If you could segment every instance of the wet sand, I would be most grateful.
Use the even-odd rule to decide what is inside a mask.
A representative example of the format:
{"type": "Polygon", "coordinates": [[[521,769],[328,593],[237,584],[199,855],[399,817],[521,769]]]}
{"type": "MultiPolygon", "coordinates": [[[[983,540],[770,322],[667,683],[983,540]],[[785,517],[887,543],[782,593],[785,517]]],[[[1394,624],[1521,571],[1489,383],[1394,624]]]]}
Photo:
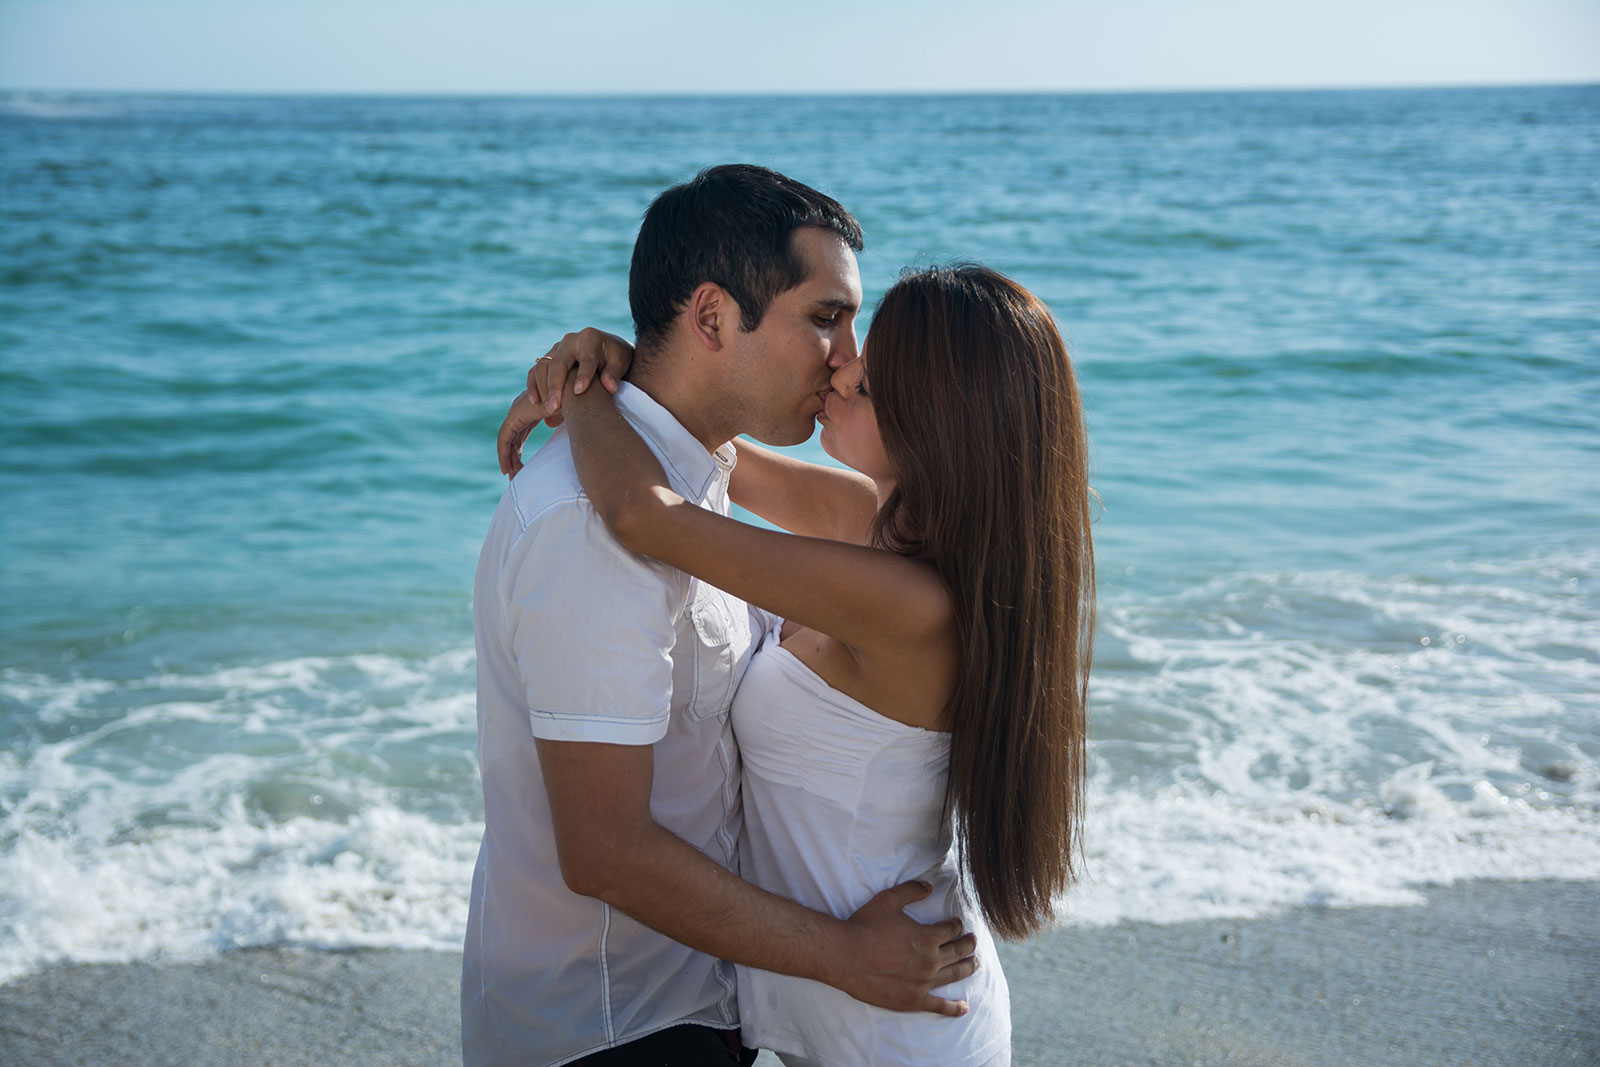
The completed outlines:
{"type": "MultiPolygon", "coordinates": [[[[1405,908],[1299,910],[1265,919],[1059,930],[1019,946],[1001,947],[1014,1002],[1017,1065],[1385,1065],[1600,1064],[1600,883],[1477,883],[1427,890],[1427,905],[1405,908]]],[[[92,1064],[161,1065],[334,1065],[399,1067],[458,1063],[457,994],[459,955],[397,951],[312,952],[267,949],[240,951],[207,963],[56,966],[0,987],[0,1064],[16,1067],[92,1064]]]]}

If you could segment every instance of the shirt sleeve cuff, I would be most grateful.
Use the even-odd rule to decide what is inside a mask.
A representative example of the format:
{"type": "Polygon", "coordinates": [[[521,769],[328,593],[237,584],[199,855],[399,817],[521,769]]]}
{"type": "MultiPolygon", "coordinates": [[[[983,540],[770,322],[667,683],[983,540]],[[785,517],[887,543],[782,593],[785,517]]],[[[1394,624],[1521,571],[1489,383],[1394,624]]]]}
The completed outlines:
{"type": "Polygon", "coordinates": [[[535,737],[543,740],[636,745],[650,745],[660,740],[666,733],[670,715],[667,711],[646,719],[622,716],[602,716],[542,711],[536,709],[529,712],[531,731],[535,737]]]}

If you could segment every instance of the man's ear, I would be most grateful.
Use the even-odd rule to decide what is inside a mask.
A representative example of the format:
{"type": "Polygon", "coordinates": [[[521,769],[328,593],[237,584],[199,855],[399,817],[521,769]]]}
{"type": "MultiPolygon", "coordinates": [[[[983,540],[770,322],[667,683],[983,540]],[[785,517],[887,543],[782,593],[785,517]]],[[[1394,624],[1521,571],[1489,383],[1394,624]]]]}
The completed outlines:
{"type": "Polygon", "coordinates": [[[686,309],[686,322],[691,335],[708,351],[721,351],[730,332],[738,327],[739,317],[738,305],[723,288],[713,282],[705,282],[698,285],[690,296],[686,309]]]}

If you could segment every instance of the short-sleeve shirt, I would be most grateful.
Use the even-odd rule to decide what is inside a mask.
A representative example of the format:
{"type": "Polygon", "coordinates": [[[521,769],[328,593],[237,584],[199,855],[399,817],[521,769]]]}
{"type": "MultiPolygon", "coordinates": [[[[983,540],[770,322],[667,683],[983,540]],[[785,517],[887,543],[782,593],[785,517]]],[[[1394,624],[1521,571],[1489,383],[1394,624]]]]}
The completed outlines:
{"type": "MultiPolygon", "coordinates": [[[[461,993],[464,1064],[557,1065],[685,1021],[728,1029],[738,1025],[732,966],[658,933],[594,898],[573,894],[563,883],[535,739],[654,746],[651,813],[659,824],[731,870],[740,833],[739,762],[727,715],[734,690],[751,654],[752,625],[745,603],[670,567],[628,552],[613,539],[580,486],[565,430],[557,430],[512,481],[493,517],[479,560],[473,606],[477,662],[478,745],[486,824],[471,891],[461,993]]],[[[620,410],[651,447],[682,497],[727,515],[733,448],[711,453],[645,392],[624,384],[617,395],[620,410]]]]}

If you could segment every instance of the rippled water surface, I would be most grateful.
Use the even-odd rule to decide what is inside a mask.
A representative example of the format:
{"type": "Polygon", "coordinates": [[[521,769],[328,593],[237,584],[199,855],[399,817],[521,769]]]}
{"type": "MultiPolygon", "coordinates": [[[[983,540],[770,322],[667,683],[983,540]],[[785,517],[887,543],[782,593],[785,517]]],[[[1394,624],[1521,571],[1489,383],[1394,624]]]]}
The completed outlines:
{"type": "Polygon", "coordinates": [[[460,936],[480,814],[473,747],[470,585],[478,544],[500,490],[491,435],[529,360],[573,325],[626,329],[626,265],[638,219],[653,194],[714,161],[762,161],[831,192],[861,218],[869,305],[905,264],[972,257],[1011,273],[1051,303],[1075,349],[1095,447],[1102,626],[1096,660],[1090,879],[1066,904],[1078,922],[1256,913],[1282,905],[1408,901],[1419,883],[1483,876],[1600,878],[1600,173],[1600,89],[921,98],[375,100],[0,96],[0,976],[53,960],[199,954],[241,944],[453,944],[460,936]]]}

